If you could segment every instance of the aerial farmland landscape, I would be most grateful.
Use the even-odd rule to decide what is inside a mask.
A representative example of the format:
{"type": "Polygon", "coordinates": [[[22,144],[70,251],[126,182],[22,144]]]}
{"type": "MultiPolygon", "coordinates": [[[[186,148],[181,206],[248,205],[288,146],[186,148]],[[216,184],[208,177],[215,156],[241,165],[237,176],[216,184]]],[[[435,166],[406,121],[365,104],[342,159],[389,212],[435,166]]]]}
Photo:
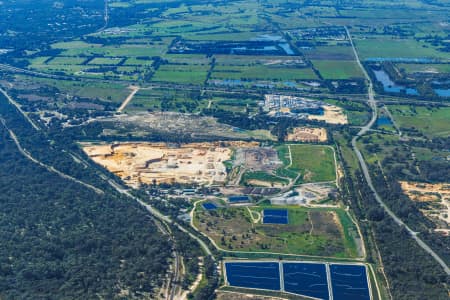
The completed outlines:
{"type": "Polygon", "coordinates": [[[446,0],[211,0],[61,0],[2,0],[0,10],[0,299],[208,299],[381,300],[442,300],[450,298],[450,2],[446,0]]]}

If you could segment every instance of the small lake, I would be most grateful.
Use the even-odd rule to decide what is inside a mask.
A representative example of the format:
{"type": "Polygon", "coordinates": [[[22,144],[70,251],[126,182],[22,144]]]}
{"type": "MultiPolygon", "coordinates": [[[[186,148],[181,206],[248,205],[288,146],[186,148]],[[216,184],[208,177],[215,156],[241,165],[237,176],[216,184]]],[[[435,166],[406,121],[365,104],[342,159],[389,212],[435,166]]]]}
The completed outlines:
{"type": "Polygon", "coordinates": [[[377,126],[389,125],[393,125],[391,121],[388,117],[384,116],[380,116],[379,118],[378,116],[377,122],[377,126]]]}
{"type": "Polygon", "coordinates": [[[298,85],[294,82],[291,82],[287,81],[282,83],[287,87],[294,88],[298,87],[296,86],[298,85]]]}
{"type": "Polygon", "coordinates": [[[434,91],[438,96],[443,97],[450,97],[450,89],[434,89],[434,91]]]}
{"type": "Polygon", "coordinates": [[[279,46],[285,51],[287,55],[292,55],[296,54],[294,52],[288,43],[282,43],[277,46],[279,46]]]}
{"type": "Polygon", "coordinates": [[[400,93],[403,91],[408,95],[419,95],[418,91],[416,89],[410,88],[404,87],[406,86],[399,85],[392,81],[388,74],[383,70],[374,70],[374,73],[377,80],[382,83],[384,91],[386,92],[395,93],[400,93]]]}

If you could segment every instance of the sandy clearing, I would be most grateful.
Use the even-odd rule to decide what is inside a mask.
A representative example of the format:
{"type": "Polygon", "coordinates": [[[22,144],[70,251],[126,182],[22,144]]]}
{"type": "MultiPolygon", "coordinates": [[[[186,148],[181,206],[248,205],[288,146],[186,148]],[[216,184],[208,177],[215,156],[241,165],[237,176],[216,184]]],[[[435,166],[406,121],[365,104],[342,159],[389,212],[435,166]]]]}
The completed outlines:
{"type": "Polygon", "coordinates": [[[450,183],[439,183],[435,184],[415,182],[399,181],[403,191],[411,200],[419,202],[424,202],[428,203],[428,210],[421,210],[425,215],[431,219],[440,220],[445,222],[450,225],[450,183]]]}
{"type": "Polygon", "coordinates": [[[225,182],[227,177],[226,168],[223,162],[230,159],[232,154],[232,148],[242,146],[250,146],[255,143],[237,142],[212,142],[208,143],[194,143],[178,145],[170,145],[163,143],[137,143],[103,144],[99,145],[91,144],[83,144],[83,148],[87,155],[97,163],[103,166],[120,177],[129,185],[133,187],[138,187],[143,183],[147,184],[158,183],[195,183],[208,185],[225,182]]]}
{"type": "Polygon", "coordinates": [[[292,132],[288,134],[287,139],[287,141],[300,142],[326,142],[327,140],[327,133],[325,128],[321,128],[299,127],[295,127],[292,132]]]}
{"type": "Polygon", "coordinates": [[[324,111],[324,115],[310,115],[309,114],[308,119],[312,120],[323,121],[330,124],[348,124],[348,120],[342,108],[336,106],[330,105],[324,105],[323,107],[324,111]]]}

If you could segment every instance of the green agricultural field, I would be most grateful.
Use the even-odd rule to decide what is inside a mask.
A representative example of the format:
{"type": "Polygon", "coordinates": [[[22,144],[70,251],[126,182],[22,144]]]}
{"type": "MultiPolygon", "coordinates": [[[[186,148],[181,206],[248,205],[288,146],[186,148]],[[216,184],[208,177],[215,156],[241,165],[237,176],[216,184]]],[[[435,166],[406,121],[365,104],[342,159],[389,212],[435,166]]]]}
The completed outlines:
{"type": "Polygon", "coordinates": [[[195,85],[203,84],[206,79],[209,66],[193,65],[162,65],[156,72],[152,79],[153,81],[170,82],[174,83],[191,84],[197,84],[195,85]]]}
{"type": "Polygon", "coordinates": [[[428,44],[411,39],[401,39],[382,37],[376,37],[378,38],[362,39],[355,39],[355,43],[360,56],[362,59],[373,58],[438,58],[448,60],[448,54],[437,50],[428,44]]]}
{"type": "Polygon", "coordinates": [[[30,68],[36,70],[48,73],[64,73],[70,75],[79,75],[86,67],[87,66],[77,65],[65,65],[67,64],[61,65],[50,65],[44,64],[42,65],[31,65],[30,68]]]}
{"type": "Polygon", "coordinates": [[[206,56],[207,55],[199,54],[164,54],[164,59],[168,60],[169,64],[180,64],[199,65],[209,65],[211,59],[206,56]]]}
{"type": "Polygon", "coordinates": [[[132,58],[127,58],[127,59],[124,64],[124,65],[129,66],[148,66],[152,65],[153,61],[154,60],[140,59],[134,57],[130,57],[132,58]]]}
{"type": "Polygon", "coordinates": [[[287,81],[306,80],[308,79],[313,80],[318,78],[311,68],[280,67],[278,66],[275,67],[262,65],[255,65],[253,66],[216,66],[213,71],[211,78],[214,79],[226,79],[249,80],[268,80],[287,81]]]}
{"type": "Polygon", "coordinates": [[[448,137],[450,134],[450,107],[432,108],[407,106],[405,105],[389,105],[388,107],[396,122],[400,127],[410,129],[415,128],[424,134],[429,137],[448,137]]]}
{"type": "Polygon", "coordinates": [[[121,103],[127,96],[130,93],[125,84],[97,82],[85,82],[65,80],[58,80],[46,78],[33,77],[21,75],[17,77],[27,85],[38,85],[44,88],[56,88],[61,93],[67,94],[84,98],[99,99],[106,102],[121,103]]]}
{"type": "Polygon", "coordinates": [[[307,145],[297,144],[295,145],[283,145],[278,147],[279,157],[284,162],[286,170],[295,172],[301,174],[300,182],[317,182],[334,181],[336,178],[336,170],[333,149],[327,146],[313,145],[307,145]]]}
{"type": "Polygon", "coordinates": [[[79,47],[70,47],[70,45],[65,45],[68,43],[60,43],[52,46],[55,47],[63,47],[57,49],[65,49],[61,55],[68,56],[78,56],[82,55],[89,56],[96,56],[121,57],[150,57],[163,55],[166,51],[168,45],[160,44],[153,44],[149,45],[143,44],[121,44],[113,46],[105,46],[94,44],[88,44],[84,43],[82,44],[76,43],[79,47]]]}
{"type": "Polygon", "coordinates": [[[358,256],[355,240],[358,236],[356,228],[345,211],[340,209],[327,210],[323,209],[311,209],[294,206],[281,207],[263,206],[221,208],[214,211],[206,211],[201,206],[197,206],[194,216],[194,225],[203,233],[208,236],[222,249],[230,251],[237,251],[263,253],[274,253],[353,258],[358,256]],[[283,208],[288,209],[289,224],[276,225],[272,224],[262,224],[262,212],[264,208],[283,208]]]}
{"type": "Polygon", "coordinates": [[[127,112],[148,111],[167,111],[190,112],[196,112],[207,105],[207,101],[197,101],[199,94],[188,90],[174,89],[161,89],[155,88],[146,90],[142,89],[137,92],[132,100],[128,105],[126,109],[127,112]]]}
{"type": "Polygon", "coordinates": [[[89,62],[89,65],[116,65],[124,58],[110,57],[97,57],[95,58],[89,62]]]}
{"type": "Polygon", "coordinates": [[[87,58],[85,57],[67,57],[57,56],[59,57],[55,57],[48,61],[47,64],[52,65],[77,65],[81,64],[86,61],[87,58]]]}
{"type": "Polygon", "coordinates": [[[320,73],[324,79],[334,79],[338,80],[340,79],[363,78],[364,76],[361,70],[356,61],[349,61],[327,60],[313,60],[313,65],[320,73]]]}
{"type": "Polygon", "coordinates": [[[450,64],[411,64],[399,63],[401,64],[396,64],[397,68],[401,69],[399,70],[404,70],[407,74],[418,73],[450,73],[450,64]]]}
{"type": "Polygon", "coordinates": [[[63,50],[72,49],[83,49],[88,48],[101,47],[101,45],[99,44],[93,44],[87,43],[83,41],[71,41],[69,42],[63,42],[52,44],[52,46],[51,47],[55,49],[65,49],[63,50]]]}
{"type": "Polygon", "coordinates": [[[348,45],[346,46],[340,45],[338,46],[320,46],[309,49],[302,50],[306,57],[313,60],[354,60],[355,58],[351,47],[348,45]]]}
{"type": "Polygon", "coordinates": [[[298,56],[261,56],[239,55],[215,55],[216,61],[216,66],[220,66],[224,67],[229,66],[246,66],[261,65],[283,67],[281,66],[288,67],[290,63],[298,61],[297,66],[306,66],[302,57],[298,56]]]}

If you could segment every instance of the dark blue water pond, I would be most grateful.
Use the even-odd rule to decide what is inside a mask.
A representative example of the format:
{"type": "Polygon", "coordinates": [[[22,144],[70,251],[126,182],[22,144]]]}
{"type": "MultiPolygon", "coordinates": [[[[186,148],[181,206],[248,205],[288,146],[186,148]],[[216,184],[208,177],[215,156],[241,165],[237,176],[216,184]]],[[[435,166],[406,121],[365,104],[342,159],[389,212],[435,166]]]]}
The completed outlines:
{"type": "Polygon", "coordinates": [[[325,264],[305,263],[283,263],[284,285],[285,291],[292,293],[328,300],[329,299],[329,295],[327,279],[326,268],[325,264]]]}
{"type": "Polygon", "coordinates": [[[227,278],[229,285],[239,287],[272,290],[280,291],[280,281],[279,262],[226,262],[225,266],[227,278]]]}
{"type": "Polygon", "coordinates": [[[288,224],[288,211],[285,209],[265,209],[263,212],[263,223],[266,224],[288,224]]]}
{"type": "Polygon", "coordinates": [[[368,284],[367,280],[366,267],[361,265],[347,265],[331,264],[330,267],[330,272],[333,295],[333,300],[370,300],[370,296],[368,284]]]}
{"type": "Polygon", "coordinates": [[[393,125],[391,121],[388,117],[384,116],[382,116],[377,119],[377,126],[389,125],[393,125]]]}
{"type": "Polygon", "coordinates": [[[214,203],[206,202],[208,203],[203,203],[202,205],[204,209],[209,210],[213,210],[217,209],[217,207],[214,203]]]}

